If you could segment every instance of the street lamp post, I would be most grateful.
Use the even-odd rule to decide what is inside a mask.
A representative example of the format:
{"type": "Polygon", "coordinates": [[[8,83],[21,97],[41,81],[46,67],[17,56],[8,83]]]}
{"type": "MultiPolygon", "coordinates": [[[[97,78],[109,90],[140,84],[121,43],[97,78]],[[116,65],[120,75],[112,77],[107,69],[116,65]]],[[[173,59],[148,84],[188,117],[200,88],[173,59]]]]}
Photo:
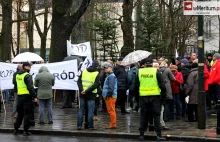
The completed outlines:
{"type": "MultiPolygon", "coordinates": [[[[198,129],[205,129],[206,127],[206,98],[204,88],[204,40],[203,36],[204,32],[203,30],[204,20],[203,15],[198,15],[198,48],[198,57],[199,61],[198,80],[198,129]]],[[[201,1],[203,0],[199,0],[201,1]]]]}

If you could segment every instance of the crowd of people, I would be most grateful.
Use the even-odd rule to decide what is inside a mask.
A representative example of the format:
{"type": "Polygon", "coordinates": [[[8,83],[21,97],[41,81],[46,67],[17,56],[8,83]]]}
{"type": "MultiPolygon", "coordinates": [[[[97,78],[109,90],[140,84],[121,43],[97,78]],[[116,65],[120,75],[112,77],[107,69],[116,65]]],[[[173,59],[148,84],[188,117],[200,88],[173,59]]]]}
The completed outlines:
{"type": "MultiPolygon", "coordinates": [[[[98,108],[100,107],[102,111],[108,111],[110,122],[106,125],[106,129],[116,129],[117,125],[116,108],[120,108],[121,115],[128,115],[132,112],[139,112],[140,116],[140,125],[139,129],[140,133],[139,140],[144,140],[144,133],[148,128],[155,131],[157,135],[157,140],[163,140],[161,130],[169,130],[165,123],[174,119],[180,119],[184,117],[186,122],[197,122],[197,109],[198,101],[197,97],[198,87],[198,61],[196,53],[192,53],[190,58],[185,58],[177,57],[173,63],[162,57],[157,59],[146,58],[137,63],[126,66],[120,65],[123,59],[121,56],[117,61],[115,65],[110,59],[101,65],[97,61],[93,61],[92,65],[81,73],[77,82],[79,89],[77,126],[77,130],[83,130],[84,113],[85,117],[84,129],[96,130],[93,121],[98,120],[97,115],[98,108]],[[126,105],[127,97],[129,97],[129,108],[126,110],[126,105]]],[[[15,99],[13,110],[13,116],[15,115],[16,120],[14,124],[15,129],[14,134],[16,134],[24,118],[24,136],[30,135],[29,129],[31,124],[31,120],[33,113],[32,101],[39,103],[39,124],[44,124],[44,108],[48,108],[48,124],[53,124],[52,96],[52,87],[55,82],[53,75],[48,70],[45,66],[41,67],[38,74],[33,81],[29,72],[31,67],[31,63],[24,63],[18,65],[17,71],[14,75],[13,79],[15,99]],[[34,91],[34,85],[39,88],[34,91]]],[[[213,56],[210,52],[206,57],[204,64],[204,90],[206,93],[206,109],[212,109],[215,104],[220,103],[220,78],[219,73],[220,67],[220,54],[216,52],[213,56]]],[[[63,90],[63,102],[62,109],[72,107],[72,101],[71,97],[75,96],[76,91],[63,90]]]]}

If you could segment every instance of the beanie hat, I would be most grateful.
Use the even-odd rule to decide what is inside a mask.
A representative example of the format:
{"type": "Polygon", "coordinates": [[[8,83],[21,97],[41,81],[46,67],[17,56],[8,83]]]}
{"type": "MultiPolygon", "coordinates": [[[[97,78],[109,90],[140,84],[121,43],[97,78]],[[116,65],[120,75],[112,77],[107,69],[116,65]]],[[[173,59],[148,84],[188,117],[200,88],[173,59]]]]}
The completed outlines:
{"type": "Polygon", "coordinates": [[[98,61],[94,60],[92,64],[93,67],[98,67],[99,65],[98,61]]]}
{"type": "Polygon", "coordinates": [[[125,58],[121,56],[121,57],[118,58],[118,61],[121,61],[125,58]]]}
{"type": "Polygon", "coordinates": [[[197,68],[198,67],[198,63],[192,63],[191,68],[197,68]]]}
{"type": "Polygon", "coordinates": [[[181,60],[181,63],[187,64],[188,62],[189,61],[185,58],[181,60]]]}
{"type": "Polygon", "coordinates": [[[210,57],[208,56],[213,57],[212,53],[209,53],[205,56],[210,57]]]}
{"type": "Polygon", "coordinates": [[[149,58],[146,58],[145,61],[146,64],[152,64],[153,62],[153,60],[149,58]]]}
{"type": "Polygon", "coordinates": [[[181,57],[177,57],[176,60],[181,61],[181,57]]]}
{"type": "Polygon", "coordinates": [[[220,58],[220,54],[218,53],[214,53],[216,54],[212,55],[218,59],[220,58]]]}

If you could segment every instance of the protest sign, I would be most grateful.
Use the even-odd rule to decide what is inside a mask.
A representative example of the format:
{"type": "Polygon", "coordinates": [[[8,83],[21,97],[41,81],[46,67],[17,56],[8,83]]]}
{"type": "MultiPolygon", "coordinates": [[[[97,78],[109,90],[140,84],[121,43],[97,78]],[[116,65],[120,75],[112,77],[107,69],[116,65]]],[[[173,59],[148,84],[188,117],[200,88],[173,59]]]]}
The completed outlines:
{"type": "Polygon", "coordinates": [[[68,56],[73,55],[92,57],[91,51],[91,47],[90,42],[88,42],[77,44],[71,44],[67,39],[67,54],[68,56]]]}
{"type": "MultiPolygon", "coordinates": [[[[73,81],[78,72],[77,69],[77,61],[75,60],[69,60],[71,61],[66,61],[53,63],[45,64],[34,64],[31,68],[30,74],[32,75],[33,81],[41,66],[46,66],[50,72],[51,73],[54,75],[55,79],[55,84],[53,87],[53,89],[72,90],[78,90],[77,82],[73,81]]],[[[2,90],[9,89],[13,89],[14,85],[12,83],[13,74],[16,72],[17,64],[0,63],[0,87],[2,90]]]]}

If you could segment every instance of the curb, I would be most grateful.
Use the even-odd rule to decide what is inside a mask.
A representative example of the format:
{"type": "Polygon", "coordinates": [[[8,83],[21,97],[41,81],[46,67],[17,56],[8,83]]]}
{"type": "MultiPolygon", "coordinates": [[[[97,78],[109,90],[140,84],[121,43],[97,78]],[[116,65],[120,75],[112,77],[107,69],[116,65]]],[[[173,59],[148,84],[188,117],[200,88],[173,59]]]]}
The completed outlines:
{"type": "MultiPolygon", "coordinates": [[[[64,136],[83,137],[94,137],[109,138],[113,138],[118,139],[116,138],[123,139],[128,139],[137,140],[139,135],[134,133],[119,133],[121,132],[113,133],[104,132],[88,131],[69,131],[61,130],[63,131],[53,130],[55,131],[47,130],[38,130],[34,129],[36,130],[29,130],[34,134],[41,135],[60,136],[64,136]]],[[[170,141],[191,141],[208,142],[219,142],[220,140],[220,138],[211,138],[207,137],[185,136],[169,135],[171,136],[166,136],[167,140],[170,141]]],[[[10,128],[1,128],[0,131],[0,133],[13,133],[14,129],[10,128]]],[[[145,134],[145,140],[149,140],[154,141],[156,140],[156,136],[154,135],[145,134]]],[[[20,130],[19,129],[19,133],[21,133],[24,131],[20,130]]]]}

